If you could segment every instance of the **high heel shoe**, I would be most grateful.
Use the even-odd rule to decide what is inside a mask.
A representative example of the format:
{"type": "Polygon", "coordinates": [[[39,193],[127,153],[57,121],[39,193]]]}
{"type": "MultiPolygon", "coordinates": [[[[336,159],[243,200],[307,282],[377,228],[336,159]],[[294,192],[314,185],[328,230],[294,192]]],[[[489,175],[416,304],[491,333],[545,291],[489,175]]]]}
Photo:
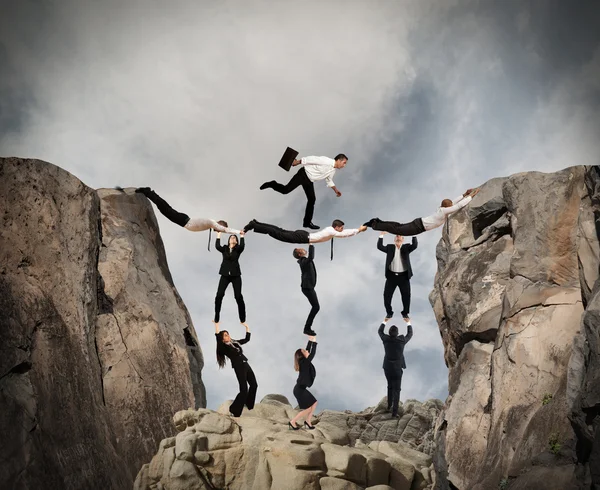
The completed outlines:
{"type": "Polygon", "coordinates": [[[313,425],[309,425],[305,420],[304,425],[305,426],[310,430],[316,429],[315,428],[313,425]]]}
{"type": "Polygon", "coordinates": [[[289,429],[294,430],[299,430],[300,428],[301,427],[295,426],[294,426],[290,423],[292,422],[288,422],[288,425],[289,429]]]}

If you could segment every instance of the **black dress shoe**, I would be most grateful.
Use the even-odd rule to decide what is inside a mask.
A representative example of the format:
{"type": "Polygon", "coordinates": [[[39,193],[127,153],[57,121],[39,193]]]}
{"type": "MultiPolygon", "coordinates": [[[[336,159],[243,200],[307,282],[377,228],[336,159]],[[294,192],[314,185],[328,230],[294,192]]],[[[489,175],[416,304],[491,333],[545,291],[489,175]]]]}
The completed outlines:
{"type": "Polygon", "coordinates": [[[305,420],[304,425],[305,426],[310,430],[311,430],[315,429],[315,427],[311,425],[309,425],[305,420]]]}
{"type": "Polygon", "coordinates": [[[264,190],[268,188],[272,188],[274,182],[276,181],[269,181],[264,183],[260,186],[260,190],[264,190]]]}
{"type": "Polygon", "coordinates": [[[151,192],[151,188],[147,187],[138,187],[140,188],[136,188],[135,192],[137,193],[141,193],[145,195],[146,195],[151,192]]]}
{"type": "Polygon", "coordinates": [[[315,336],[318,334],[310,328],[305,328],[303,332],[306,335],[311,336],[315,336]]]}
{"type": "Polygon", "coordinates": [[[244,232],[245,233],[249,231],[254,229],[256,222],[255,218],[254,220],[253,218],[244,228],[243,230],[244,232]]]}
{"type": "Polygon", "coordinates": [[[294,430],[299,430],[300,428],[301,427],[295,426],[294,426],[290,423],[292,422],[288,422],[288,425],[289,429],[294,430]]]}
{"type": "Polygon", "coordinates": [[[314,223],[311,222],[306,224],[306,222],[303,226],[304,228],[308,228],[314,230],[320,229],[320,226],[314,224],[314,223]]]}

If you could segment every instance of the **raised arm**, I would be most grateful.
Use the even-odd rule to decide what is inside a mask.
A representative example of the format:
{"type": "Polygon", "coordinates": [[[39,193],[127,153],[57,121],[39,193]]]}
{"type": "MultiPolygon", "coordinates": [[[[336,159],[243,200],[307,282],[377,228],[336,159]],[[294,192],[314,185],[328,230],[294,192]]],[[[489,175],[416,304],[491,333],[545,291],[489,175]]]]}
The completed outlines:
{"type": "Polygon", "coordinates": [[[383,332],[386,324],[385,320],[384,322],[382,322],[378,330],[378,333],[382,341],[389,339],[389,336],[383,332]]]}
{"type": "Polygon", "coordinates": [[[250,341],[251,334],[250,331],[247,330],[246,333],[245,338],[237,341],[240,345],[244,344],[250,341]]]}
{"type": "Polygon", "coordinates": [[[314,245],[310,244],[309,246],[308,257],[309,260],[313,260],[315,256],[315,249],[314,245]]]}
{"type": "Polygon", "coordinates": [[[408,253],[410,253],[415,250],[418,246],[418,241],[416,236],[414,236],[413,235],[411,244],[402,245],[407,248],[408,253]]]}
{"type": "Polygon", "coordinates": [[[317,343],[309,340],[306,351],[309,351],[309,355],[307,358],[308,361],[312,361],[314,358],[316,354],[317,347],[317,343]]]}
{"type": "Polygon", "coordinates": [[[383,244],[383,235],[384,234],[380,235],[377,242],[377,246],[378,250],[382,251],[382,252],[386,253],[387,251],[386,247],[383,244]]]}
{"type": "Polygon", "coordinates": [[[411,324],[410,321],[407,325],[407,333],[405,336],[405,343],[406,343],[412,338],[413,334],[413,329],[411,324]]]}
{"type": "Polygon", "coordinates": [[[221,233],[217,231],[217,235],[215,243],[215,248],[220,252],[224,252],[226,249],[226,247],[221,245],[220,237],[221,233]]]}
{"type": "Polygon", "coordinates": [[[238,247],[238,253],[240,254],[244,251],[245,247],[245,239],[243,233],[240,237],[240,239],[238,247]]]}

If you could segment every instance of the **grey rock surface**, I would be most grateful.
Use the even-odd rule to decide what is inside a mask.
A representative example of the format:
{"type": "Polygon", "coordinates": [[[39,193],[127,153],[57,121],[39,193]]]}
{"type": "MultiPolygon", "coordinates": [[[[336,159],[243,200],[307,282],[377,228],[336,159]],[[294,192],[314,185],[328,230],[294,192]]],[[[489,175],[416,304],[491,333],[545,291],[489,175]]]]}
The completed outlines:
{"type": "MultiPolygon", "coordinates": [[[[192,374],[198,376],[202,358],[199,345],[193,355],[196,366],[192,366],[186,345],[183,329],[167,323],[153,311],[151,284],[171,291],[171,303],[164,297],[161,306],[178,312],[182,323],[188,317],[184,307],[176,301],[155,221],[148,205],[127,196],[110,197],[113,191],[104,192],[102,203],[98,193],[64,170],[40,160],[0,158],[0,376],[0,461],[0,488],[94,489],[131,488],[141,462],[149,457],[170,428],[164,421],[175,409],[195,406],[192,374]],[[164,387],[152,379],[157,367],[149,368],[148,363],[162,364],[180,375],[169,380],[172,399],[161,398],[157,392],[164,387]],[[144,343],[162,342],[162,349],[151,351],[152,359],[145,356],[135,338],[140,331],[144,343]],[[133,214],[145,218],[134,230],[127,218],[133,214]],[[138,282],[127,276],[141,274],[139,266],[145,267],[146,278],[138,282]],[[133,199],[129,202],[116,203],[112,200],[133,199]],[[127,317],[127,308],[136,312],[127,317]]],[[[202,403],[204,393],[199,378],[195,380],[196,396],[202,403]]]]}

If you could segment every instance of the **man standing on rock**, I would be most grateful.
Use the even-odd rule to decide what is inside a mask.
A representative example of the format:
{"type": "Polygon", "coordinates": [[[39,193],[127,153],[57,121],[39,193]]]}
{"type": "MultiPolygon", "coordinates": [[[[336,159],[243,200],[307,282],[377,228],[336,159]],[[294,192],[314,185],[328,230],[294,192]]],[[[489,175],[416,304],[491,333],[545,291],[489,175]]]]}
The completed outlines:
{"type": "Polygon", "coordinates": [[[399,417],[398,411],[403,371],[406,367],[404,356],[404,348],[407,342],[412,338],[413,332],[412,326],[408,318],[403,319],[407,324],[407,335],[399,335],[398,327],[394,325],[389,328],[389,335],[384,333],[385,326],[389,318],[385,318],[379,328],[378,333],[383,343],[385,351],[383,366],[384,373],[387,379],[388,407],[388,411],[392,411],[392,417],[399,417]]]}
{"type": "Polygon", "coordinates": [[[386,312],[386,316],[388,319],[393,316],[392,299],[397,286],[400,290],[403,307],[401,314],[404,319],[409,318],[411,294],[410,280],[413,274],[410,259],[410,254],[417,248],[418,244],[417,238],[413,236],[411,244],[403,244],[404,240],[403,236],[397,235],[394,240],[394,244],[383,245],[383,237],[386,232],[382,232],[378,239],[377,246],[378,250],[386,253],[385,274],[386,280],[383,295],[386,312]]]}
{"type": "Polygon", "coordinates": [[[275,181],[264,182],[260,187],[260,191],[269,188],[282,194],[288,194],[298,187],[302,186],[307,198],[307,203],[303,223],[303,227],[315,230],[321,227],[312,223],[316,198],[314,187],[314,182],[321,180],[325,180],[327,186],[333,189],[337,197],[341,197],[342,193],[337,188],[332,179],[335,173],[336,169],[340,169],[346,166],[348,159],[346,155],[339,154],[333,159],[323,156],[313,156],[305,157],[299,160],[294,160],[291,166],[298,166],[302,167],[298,171],[286,185],[281,184],[275,181]]]}

